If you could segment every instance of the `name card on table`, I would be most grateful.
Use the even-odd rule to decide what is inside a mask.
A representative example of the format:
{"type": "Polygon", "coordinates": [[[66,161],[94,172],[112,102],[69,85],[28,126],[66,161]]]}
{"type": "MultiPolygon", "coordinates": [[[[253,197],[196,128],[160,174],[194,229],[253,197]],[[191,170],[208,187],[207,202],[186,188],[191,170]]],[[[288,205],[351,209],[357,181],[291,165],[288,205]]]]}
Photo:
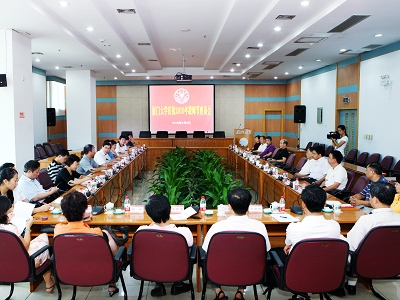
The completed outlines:
{"type": "Polygon", "coordinates": [[[262,205],[260,204],[253,204],[249,206],[249,213],[262,213],[263,211],[262,205]]]}
{"type": "Polygon", "coordinates": [[[183,212],[185,210],[184,205],[171,205],[171,209],[170,213],[173,214],[179,214],[183,212]]]}
{"type": "Polygon", "coordinates": [[[144,205],[131,205],[130,208],[130,213],[133,214],[144,214],[144,205]]]}

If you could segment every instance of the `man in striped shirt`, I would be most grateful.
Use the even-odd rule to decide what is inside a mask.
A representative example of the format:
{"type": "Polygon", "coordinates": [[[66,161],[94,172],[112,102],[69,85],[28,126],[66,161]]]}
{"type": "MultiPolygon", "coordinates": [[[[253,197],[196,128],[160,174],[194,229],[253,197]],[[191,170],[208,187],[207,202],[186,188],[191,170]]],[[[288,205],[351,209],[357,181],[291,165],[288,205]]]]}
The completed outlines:
{"type": "Polygon", "coordinates": [[[59,171],[63,166],[69,154],[68,150],[64,149],[61,149],[57,154],[55,159],[51,162],[47,169],[48,174],[53,182],[54,183],[56,179],[56,177],[59,171]]]}

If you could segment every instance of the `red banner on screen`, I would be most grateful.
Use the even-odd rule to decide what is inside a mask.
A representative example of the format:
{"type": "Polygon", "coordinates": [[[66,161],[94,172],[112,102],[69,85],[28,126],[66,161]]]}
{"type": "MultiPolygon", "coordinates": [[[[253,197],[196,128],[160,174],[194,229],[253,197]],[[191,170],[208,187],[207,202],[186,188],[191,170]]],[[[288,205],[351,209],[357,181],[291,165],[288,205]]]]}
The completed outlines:
{"type": "Polygon", "coordinates": [[[186,131],[193,134],[193,131],[204,131],[210,133],[214,132],[214,85],[174,85],[158,86],[149,86],[149,108],[150,130],[153,134],[158,131],[167,131],[174,134],[177,131],[186,131]]]}

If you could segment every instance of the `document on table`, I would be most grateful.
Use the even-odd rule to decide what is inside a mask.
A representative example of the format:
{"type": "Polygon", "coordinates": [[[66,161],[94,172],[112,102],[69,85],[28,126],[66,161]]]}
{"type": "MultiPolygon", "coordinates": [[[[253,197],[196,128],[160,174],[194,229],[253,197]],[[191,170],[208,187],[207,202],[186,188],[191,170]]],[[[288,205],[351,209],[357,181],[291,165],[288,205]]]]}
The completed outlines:
{"type": "Polygon", "coordinates": [[[272,217],[278,221],[281,222],[298,222],[299,220],[291,215],[289,214],[283,213],[285,214],[271,214],[271,218],[272,217]]]}
{"type": "Polygon", "coordinates": [[[170,218],[173,220],[186,220],[191,216],[197,213],[193,208],[194,207],[187,207],[182,213],[178,214],[170,214],[170,218]]]}
{"type": "Polygon", "coordinates": [[[20,233],[21,232],[22,233],[26,226],[26,222],[28,218],[32,215],[32,212],[35,206],[35,205],[30,203],[19,201],[14,204],[14,215],[11,220],[11,223],[17,227],[20,233]]]}

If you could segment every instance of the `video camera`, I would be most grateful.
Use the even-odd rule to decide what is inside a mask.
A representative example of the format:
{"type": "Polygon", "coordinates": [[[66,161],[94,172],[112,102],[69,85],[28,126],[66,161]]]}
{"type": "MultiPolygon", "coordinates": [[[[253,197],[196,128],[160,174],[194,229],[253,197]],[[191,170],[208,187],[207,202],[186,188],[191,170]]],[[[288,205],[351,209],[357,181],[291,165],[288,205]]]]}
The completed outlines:
{"type": "Polygon", "coordinates": [[[327,139],[333,139],[337,140],[335,139],[340,139],[341,135],[336,131],[334,132],[332,131],[327,134],[327,139]]]}

